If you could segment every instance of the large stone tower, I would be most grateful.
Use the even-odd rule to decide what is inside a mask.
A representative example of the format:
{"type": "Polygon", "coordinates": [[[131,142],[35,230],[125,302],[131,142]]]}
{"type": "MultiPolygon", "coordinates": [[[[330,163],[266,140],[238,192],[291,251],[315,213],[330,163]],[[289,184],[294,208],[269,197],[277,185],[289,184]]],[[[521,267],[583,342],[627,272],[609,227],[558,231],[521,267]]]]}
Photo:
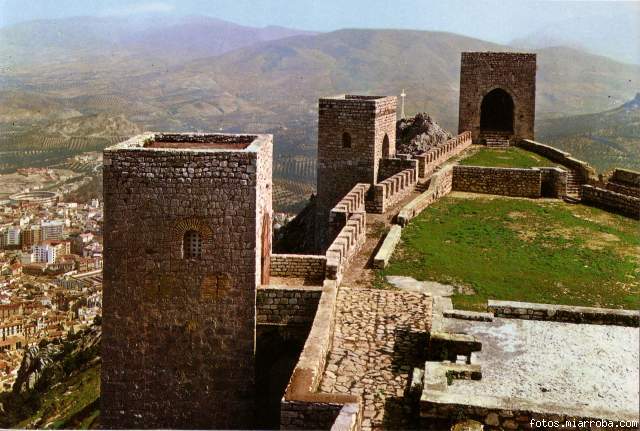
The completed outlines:
{"type": "Polygon", "coordinates": [[[377,182],[380,159],[395,156],[396,97],[345,95],[319,99],[318,147],[316,241],[320,250],[326,247],[326,230],[329,211],[359,182],[373,184],[377,182]]]}
{"type": "Polygon", "coordinates": [[[474,144],[481,144],[497,138],[513,142],[522,139],[534,139],[536,54],[497,52],[463,52],[461,58],[459,117],[459,132],[471,131],[474,144]]]}
{"type": "Polygon", "coordinates": [[[105,246],[102,355],[101,422],[106,428],[249,428],[252,424],[254,391],[255,307],[257,286],[268,278],[271,243],[272,193],[272,135],[168,134],[144,134],[104,150],[105,246]]]}

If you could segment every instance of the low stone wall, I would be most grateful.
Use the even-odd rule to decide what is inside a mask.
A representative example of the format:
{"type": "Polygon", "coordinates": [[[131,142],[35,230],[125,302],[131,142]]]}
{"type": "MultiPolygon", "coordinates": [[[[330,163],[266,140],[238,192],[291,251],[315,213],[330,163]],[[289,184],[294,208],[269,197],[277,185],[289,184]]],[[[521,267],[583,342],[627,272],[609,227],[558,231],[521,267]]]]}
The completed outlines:
{"type": "Polygon", "coordinates": [[[448,166],[434,174],[431,178],[428,189],[410,202],[401,209],[397,217],[397,223],[404,227],[411,219],[415,217],[426,208],[441,197],[451,192],[452,188],[453,170],[453,166],[448,166]]]}
{"type": "Polygon", "coordinates": [[[326,278],[340,282],[345,269],[348,265],[351,259],[358,251],[366,239],[366,213],[358,213],[350,216],[346,224],[341,230],[327,250],[326,255],[327,260],[326,267],[326,278]]]}
{"type": "Polygon", "coordinates": [[[303,278],[310,281],[317,281],[320,283],[324,280],[326,263],[326,256],[316,255],[279,254],[278,254],[271,254],[271,276],[278,277],[303,278]]]}
{"type": "Polygon", "coordinates": [[[532,320],[541,320],[587,324],[612,325],[638,327],[640,326],[640,311],[632,310],[611,309],[588,307],[532,303],[488,300],[488,309],[496,317],[525,319],[532,320]]]}
{"type": "Polygon", "coordinates": [[[308,325],[312,323],[315,316],[322,291],[322,287],[276,287],[270,286],[257,289],[256,300],[256,312],[257,324],[296,325],[308,325]]]}
{"type": "Polygon", "coordinates": [[[378,251],[374,257],[373,261],[373,265],[375,268],[382,269],[386,267],[399,241],[400,241],[402,228],[400,225],[394,224],[390,229],[378,251]]]}
{"type": "Polygon", "coordinates": [[[636,197],[640,197],[640,173],[625,169],[618,169],[620,168],[614,170],[611,176],[606,183],[606,188],[611,191],[630,196],[636,197]]]}
{"type": "Polygon", "coordinates": [[[367,203],[367,212],[382,214],[390,207],[406,197],[409,194],[415,190],[417,179],[417,170],[414,168],[404,170],[381,182],[374,185],[372,191],[372,198],[367,203]]]}
{"type": "Polygon", "coordinates": [[[404,170],[409,169],[417,169],[418,161],[413,159],[409,159],[408,156],[400,155],[395,158],[391,158],[381,159],[378,172],[378,182],[382,181],[404,170]]]}
{"type": "Polygon", "coordinates": [[[362,417],[362,402],[360,397],[354,395],[321,393],[317,391],[323,373],[325,368],[327,355],[331,348],[335,322],[335,314],[337,295],[337,282],[330,280],[326,280],[324,285],[311,330],[295,368],[293,372],[281,403],[281,418],[280,425],[281,429],[296,429],[300,430],[315,429],[331,429],[337,431],[349,431],[359,429],[362,417]]]}
{"type": "Polygon", "coordinates": [[[583,185],[581,190],[582,196],[582,203],[617,212],[635,219],[640,219],[640,198],[589,185],[583,185]]]}
{"type": "Polygon", "coordinates": [[[541,167],[537,169],[541,170],[541,195],[545,197],[561,198],[567,195],[567,186],[568,172],[562,169],[554,167],[541,167]]]}
{"type": "Polygon", "coordinates": [[[497,168],[474,166],[462,166],[456,165],[453,169],[453,190],[458,191],[519,197],[538,198],[541,196],[541,188],[542,178],[541,171],[536,168],[529,169],[509,168],[497,168]]]}
{"type": "Polygon", "coordinates": [[[582,183],[593,183],[598,180],[596,172],[588,163],[571,157],[571,154],[550,146],[531,140],[521,140],[516,143],[516,145],[528,151],[541,155],[574,171],[577,176],[577,179],[582,183]]]}
{"type": "Polygon", "coordinates": [[[418,161],[418,176],[421,178],[426,178],[433,173],[435,169],[451,158],[459,154],[473,144],[472,141],[471,132],[466,131],[447,141],[447,143],[439,147],[431,149],[428,151],[422,154],[413,157],[418,161]]]}

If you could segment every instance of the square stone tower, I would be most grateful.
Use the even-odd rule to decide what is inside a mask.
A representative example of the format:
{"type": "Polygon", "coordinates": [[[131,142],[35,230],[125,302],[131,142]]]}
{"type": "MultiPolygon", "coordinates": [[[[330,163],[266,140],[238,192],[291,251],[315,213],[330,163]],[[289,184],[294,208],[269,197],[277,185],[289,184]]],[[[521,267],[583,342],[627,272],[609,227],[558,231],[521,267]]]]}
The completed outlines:
{"type": "Polygon", "coordinates": [[[254,408],[254,359],[256,328],[256,287],[268,279],[271,244],[272,196],[272,135],[181,134],[144,134],[104,150],[104,277],[101,404],[101,424],[107,428],[251,428],[254,408]]]}
{"type": "Polygon", "coordinates": [[[359,182],[373,184],[377,182],[380,159],[395,156],[396,100],[395,96],[374,96],[342,95],[334,97],[320,98],[319,104],[317,188],[317,207],[316,230],[318,236],[316,242],[321,250],[327,246],[325,237],[329,211],[359,182]]]}
{"type": "Polygon", "coordinates": [[[534,139],[536,61],[536,54],[500,52],[463,52],[461,58],[459,115],[459,133],[471,131],[474,144],[481,144],[492,138],[499,137],[512,142],[522,139],[534,139]]]}

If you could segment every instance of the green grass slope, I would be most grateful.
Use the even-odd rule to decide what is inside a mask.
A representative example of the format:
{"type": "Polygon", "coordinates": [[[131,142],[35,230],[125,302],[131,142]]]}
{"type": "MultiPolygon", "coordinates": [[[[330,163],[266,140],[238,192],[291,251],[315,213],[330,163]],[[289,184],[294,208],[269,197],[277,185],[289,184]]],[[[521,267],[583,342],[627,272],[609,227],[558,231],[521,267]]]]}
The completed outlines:
{"type": "Polygon", "coordinates": [[[458,294],[453,297],[456,308],[483,310],[488,299],[634,309],[640,308],[640,284],[637,271],[640,240],[637,234],[638,223],[630,219],[585,206],[570,205],[559,201],[549,202],[533,202],[529,200],[478,196],[465,198],[454,195],[443,199],[428,208],[403,231],[402,243],[396,250],[388,268],[380,275],[408,275],[420,280],[434,280],[458,286],[458,294]]]}

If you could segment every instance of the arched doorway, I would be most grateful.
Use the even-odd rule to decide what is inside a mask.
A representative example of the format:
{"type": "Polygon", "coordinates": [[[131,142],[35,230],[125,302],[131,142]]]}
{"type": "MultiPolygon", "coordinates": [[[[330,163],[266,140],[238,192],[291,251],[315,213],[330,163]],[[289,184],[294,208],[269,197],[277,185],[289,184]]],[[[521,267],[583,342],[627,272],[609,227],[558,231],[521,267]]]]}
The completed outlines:
{"type": "Polygon", "coordinates": [[[514,128],[514,104],[510,95],[505,91],[499,88],[496,88],[488,93],[483,99],[481,106],[480,127],[481,131],[490,131],[513,132],[514,128]]]}
{"type": "Polygon", "coordinates": [[[390,154],[390,147],[389,138],[387,134],[385,134],[383,139],[382,148],[382,158],[386,159],[389,158],[390,154]]]}

